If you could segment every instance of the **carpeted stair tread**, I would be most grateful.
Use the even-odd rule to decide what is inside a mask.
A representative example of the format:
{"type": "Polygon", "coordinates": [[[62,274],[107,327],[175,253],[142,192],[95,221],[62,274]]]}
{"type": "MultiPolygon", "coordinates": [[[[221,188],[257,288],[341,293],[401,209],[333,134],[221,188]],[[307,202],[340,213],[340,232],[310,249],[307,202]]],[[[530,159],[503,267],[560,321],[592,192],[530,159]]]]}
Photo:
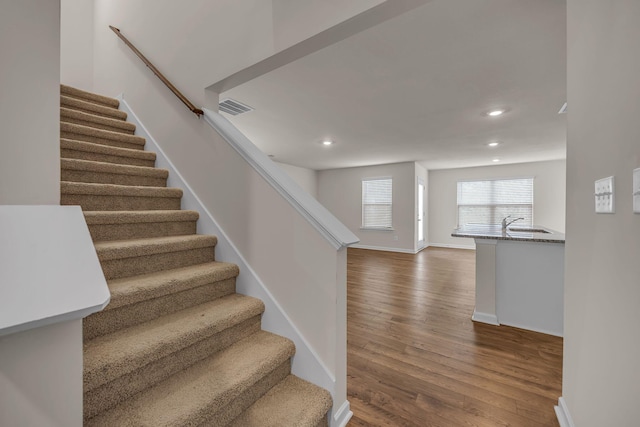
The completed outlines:
{"type": "Polygon", "coordinates": [[[146,142],[145,138],[139,136],[95,128],[72,123],[60,122],[60,132],[61,138],[69,139],[125,148],[143,150],[146,142]]]}
{"type": "Polygon", "coordinates": [[[235,293],[238,270],[236,265],[212,261],[193,265],[160,271],[151,270],[149,273],[108,280],[111,293],[111,301],[105,309],[83,319],[83,337],[87,340],[139,324],[191,307],[235,293]]]}
{"type": "Polygon", "coordinates": [[[146,300],[184,291],[188,289],[236,277],[239,273],[238,265],[222,262],[210,262],[176,269],[117,279],[109,281],[109,287],[111,294],[110,304],[102,311],[107,311],[146,300]]]}
{"type": "Polygon", "coordinates": [[[140,239],[98,242],[94,244],[96,252],[101,262],[116,259],[137,257],[155,254],[167,253],[214,246],[218,243],[216,236],[208,235],[187,235],[185,236],[171,236],[140,239]]]}
{"type": "Polygon", "coordinates": [[[60,91],[61,95],[77,98],[90,102],[108,107],[117,109],[119,106],[119,101],[116,99],[86,91],[62,84],[60,86],[60,91]]]}
{"type": "Polygon", "coordinates": [[[108,184],[71,182],[61,181],[61,192],[63,195],[68,194],[90,195],[97,196],[116,196],[139,197],[154,197],[181,198],[183,193],[181,189],[177,188],[135,186],[108,184]]]}
{"type": "Polygon", "coordinates": [[[166,236],[196,234],[197,228],[198,212],[185,210],[143,210],[139,211],[84,211],[85,219],[94,242],[157,237],[166,236]]]}
{"type": "Polygon", "coordinates": [[[123,175],[142,176],[167,179],[169,173],[168,170],[164,169],[149,167],[126,165],[122,165],[105,162],[100,162],[77,159],[63,159],[61,161],[61,168],[63,169],[81,171],[107,173],[123,175]]]}
{"type": "Polygon", "coordinates": [[[120,185],[154,187],[166,187],[168,175],[168,170],[146,166],[126,165],[121,164],[88,160],[61,158],[61,181],[120,185]]]}
{"type": "Polygon", "coordinates": [[[61,157],[66,158],[83,159],[87,160],[121,164],[128,164],[152,167],[155,163],[156,157],[156,153],[134,149],[115,147],[70,139],[65,138],[61,138],[61,157]]]}
{"type": "Polygon", "coordinates": [[[123,121],[127,120],[127,114],[124,112],[114,108],[101,105],[77,98],[61,95],[61,107],[81,111],[100,116],[112,118],[123,121]]]}
{"type": "Polygon", "coordinates": [[[129,122],[113,118],[101,116],[78,110],[60,107],[61,122],[73,123],[96,128],[133,135],[137,126],[129,122]]]}
{"type": "MultiPolygon", "coordinates": [[[[293,343],[287,339],[261,330],[228,348],[193,365],[149,389],[142,392],[112,409],[102,413],[86,422],[85,426],[175,426],[224,425],[224,414],[226,407],[235,405],[241,409],[246,391],[288,361],[295,351],[293,343]]],[[[254,402],[246,402],[247,406],[254,402]]]]}
{"type": "Polygon", "coordinates": [[[332,404],[331,395],[325,390],[293,375],[289,375],[257,401],[232,422],[227,427],[280,427],[290,425],[298,427],[315,427],[319,425],[326,425],[326,415],[332,404]]]}
{"type": "Polygon", "coordinates": [[[233,294],[161,317],[141,324],[90,340],[84,344],[84,390],[88,391],[128,373],[132,372],[152,362],[177,352],[218,333],[234,325],[261,314],[264,310],[264,304],[258,299],[238,294],[233,294]]]}

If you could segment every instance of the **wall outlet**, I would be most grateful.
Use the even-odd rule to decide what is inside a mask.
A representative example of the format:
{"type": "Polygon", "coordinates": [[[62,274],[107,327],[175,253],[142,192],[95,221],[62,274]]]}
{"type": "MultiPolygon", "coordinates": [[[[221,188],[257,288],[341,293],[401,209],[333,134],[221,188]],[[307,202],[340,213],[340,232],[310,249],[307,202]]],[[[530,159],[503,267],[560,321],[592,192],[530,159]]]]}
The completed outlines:
{"type": "Polygon", "coordinates": [[[640,213],[640,168],[638,168],[633,171],[633,187],[632,185],[633,193],[633,213],[640,213]]]}
{"type": "Polygon", "coordinates": [[[398,240],[398,236],[396,235],[394,235],[393,238],[394,241],[397,241],[398,240]]]}
{"type": "Polygon", "coordinates": [[[614,177],[612,176],[595,181],[595,213],[614,213],[615,200],[614,177]]]}

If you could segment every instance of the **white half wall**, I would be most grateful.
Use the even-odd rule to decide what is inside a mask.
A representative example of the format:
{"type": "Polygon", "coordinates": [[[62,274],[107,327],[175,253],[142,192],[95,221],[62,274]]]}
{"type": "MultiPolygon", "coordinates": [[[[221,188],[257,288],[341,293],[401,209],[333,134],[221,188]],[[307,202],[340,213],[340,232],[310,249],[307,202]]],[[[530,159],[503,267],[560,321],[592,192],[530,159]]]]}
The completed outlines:
{"type": "Polygon", "coordinates": [[[416,218],[415,214],[416,186],[417,180],[415,162],[328,170],[318,171],[318,200],[355,234],[360,239],[360,243],[353,246],[373,249],[415,253],[416,218]],[[370,230],[361,229],[362,221],[362,180],[368,178],[380,178],[383,177],[392,177],[393,208],[392,215],[393,230],[370,230]]]}
{"type": "Polygon", "coordinates": [[[554,161],[525,163],[506,165],[454,169],[434,170],[429,171],[429,244],[436,246],[465,247],[474,248],[474,243],[473,239],[451,237],[451,232],[457,225],[457,182],[461,180],[477,180],[503,178],[534,177],[534,223],[564,233],[565,229],[565,201],[566,163],[564,159],[554,161]]]}
{"type": "Polygon", "coordinates": [[[60,80],[64,84],[88,91],[93,91],[93,74],[94,50],[93,46],[94,36],[94,0],[60,0],[61,5],[60,22],[61,29],[60,40],[60,80]]]}
{"type": "Polygon", "coordinates": [[[2,61],[0,76],[0,131],[0,204],[59,204],[60,195],[59,100],[60,65],[60,2],[55,0],[2,1],[0,16],[0,57],[2,61]]]}
{"type": "Polygon", "coordinates": [[[318,199],[318,184],[317,171],[311,169],[290,165],[283,163],[275,162],[282,169],[302,188],[315,198],[318,199]]]}
{"type": "Polygon", "coordinates": [[[565,265],[565,328],[563,372],[563,398],[576,427],[637,426],[640,419],[640,370],[637,365],[640,358],[640,261],[640,214],[632,213],[632,169],[640,167],[640,86],[637,79],[640,74],[640,51],[637,46],[640,35],[640,2],[625,0],[568,0],[568,87],[567,218],[565,265]],[[607,176],[615,176],[615,214],[594,214],[594,181],[607,176]]]}
{"type": "Polygon", "coordinates": [[[83,426],[82,411],[82,370],[83,364],[82,331],[82,318],[70,321],[46,326],[0,337],[0,415],[0,426],[38,427],[79,427],[83,426]]]}

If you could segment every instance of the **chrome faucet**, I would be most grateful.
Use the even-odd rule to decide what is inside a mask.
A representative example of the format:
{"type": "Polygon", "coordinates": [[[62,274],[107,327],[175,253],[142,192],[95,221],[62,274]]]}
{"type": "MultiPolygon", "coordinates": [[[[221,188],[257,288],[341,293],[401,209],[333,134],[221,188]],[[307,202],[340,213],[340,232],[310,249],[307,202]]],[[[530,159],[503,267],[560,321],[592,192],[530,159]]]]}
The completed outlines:
{"type": "Polygon", "coordinates": [[[515,222],[519,220],[525,220],[522,217],[514,219],[510,221],[506,221],[512,216],[510,215],[509,215],[502,219],[502,230],[506,230],[508,226],[515,222]]]}

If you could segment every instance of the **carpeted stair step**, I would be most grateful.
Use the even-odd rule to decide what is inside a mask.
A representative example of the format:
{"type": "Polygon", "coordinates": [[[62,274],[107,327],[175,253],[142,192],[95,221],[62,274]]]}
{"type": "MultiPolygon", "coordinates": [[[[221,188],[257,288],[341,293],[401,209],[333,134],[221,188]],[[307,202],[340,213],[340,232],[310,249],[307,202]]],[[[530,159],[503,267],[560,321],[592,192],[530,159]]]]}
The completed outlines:
{"type": "MultiPolygon", "coordinates": [[[[126,329],[88,341],[84,346],[84,371],[85,419],[90,417],[121,402],[139,391],[144,390],[203,359],[228,347],[236,340],[249,336],[260,330],[260,318],[265,306],[260,300],[238,294],[234,294],[208,302],[126,329]]],[[[110,426],[127,425],[116,423],[110,426]]]]}
{"type": "Polygon", "coordinates": [[[197,211],[177,210],[153,210],[149,211],[88,211],[84,212],[85,219],[94,242],[100,241],[134,239],[179,235],[195,234],[199,215],[197,211]]]}
{"type": "Polygon", "coordinates": [[[119,105],[119,101],[116,99],[86,91],[62,84],[60,86],[60,91],[61,95],[79,99],[89,102],[107,107],[118,109],[119,105]]]}
{"type": "Polygon", "coordinates": [[[327,413],[332,405],[332,397],[327,391],[315,385],[301,379],[293,375],[289,375],[257,401],[230,424],[229,427],[278,427],[290,425],[294,419],[296,427],[327,427],[327,413]]]}
{"type": "Polygon", "coordinates": [[[107,184],[67,182],[62,180],[60,205],[80,205],[84,211],[125,210],[179,210],[181,205],[182,190],[177,188],[134,186],[107,184]]]}
{"type": "Polygon", "coordinates": [[[77,159],[61,159],[61,181],[92,183],[112,184],[136,186],[143,186],[166,187],[166,183],[168,175],[168,170],[156,168],[126,165],[120,165],[112,163],[100,162],[77,159]]]}
{"type": "Polygon", "coordinates": [[[60,134],[61,138],[69,139],[116,147],[132,149],[143,150],[146,140],[139,136],[125,134],[118,132],[114,132],[71,123],[60,122],[60,134]]]}
{"type": "Polygon", "coordinates": [[[254,334],[174,375],[151,388],[144,391],[109,410],[86,422],[85,426],[195,426],[205,425],[212,427],[226,425],[270,389],[290,374],[290,359],[296,351],[293,343],[287,339],[261,330],[254,334]]]}
{"type": "Polygon", "coordinates": [[[111,292],[111,301],[104,310],[86,317],[83,322],[83,339],[87,340],[148,321],[165,315],[235,293],[235,279],[239,273],[238,267],[234,264],[218,262],[211,262],[176,269],[111,280],[108,285],[111,292]]]}
{"type": "Polygon", "coordinates": [[[61,98],[61,107],[84,112],[95,115],[124,121],[128,118],[126,113],[117,109],[86,101],[80,99],[62,95],[61,98]]]}
{"type": "Polygon", "coordinates": [[[86,160],[128,165],[152,167],[155,165],[156,155],[154,152],[113,147],[105,145],[67,139],[61,139],[61,158],[86,160]]]}
{"type": "Polygon", "coordinates": [[[134,124],[124,121],[112,118],[109,118],[81,111],[61,107],[60,112],[62,122],[77,124],[115,132],[118,132],[133,135],[136,128],[134,124]]]}
{"type": "Polygon", "coordinates": [[[154,237],[156,238],[98,242],[94,244],[99,259],[106,279],[114,279],[133,276],[211,262],[215,260],[214,253],[217,237],[208,235],[189,235],[185,236],[154,237]]]}

